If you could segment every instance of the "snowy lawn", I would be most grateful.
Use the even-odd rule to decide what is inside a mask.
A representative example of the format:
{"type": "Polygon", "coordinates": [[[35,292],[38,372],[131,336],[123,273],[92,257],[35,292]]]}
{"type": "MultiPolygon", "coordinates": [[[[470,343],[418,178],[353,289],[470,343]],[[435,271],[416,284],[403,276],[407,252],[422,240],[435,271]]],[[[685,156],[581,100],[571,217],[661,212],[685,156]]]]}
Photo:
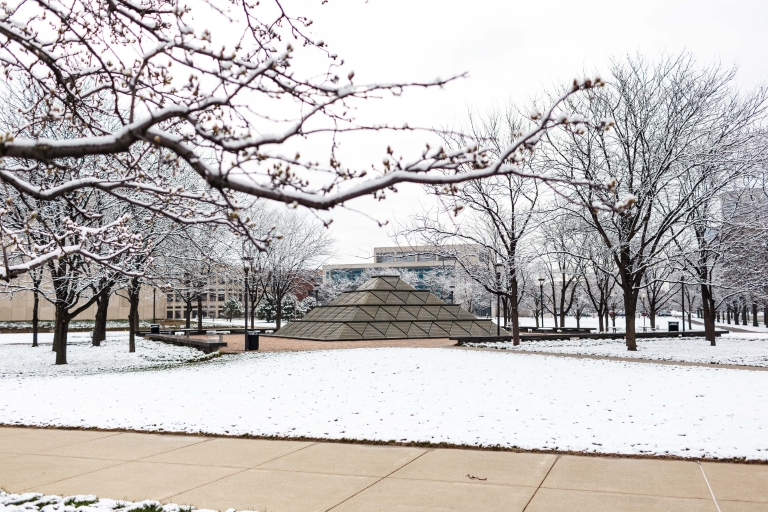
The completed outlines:
{"type": "MultiPolygon", "coordinates": [[[[7,330],[32,330],[32,321],[6,321],[0,323],[0,329],[7,330]]],[[[69,327],[72,330],[89,329],[93,329],[95,323],[94,320],[72,320],[69,327]]],[[[127,329],[129,325],[127,320],[108,320],[106,325],[107,329],[127,329]]],[[[50,320],[40,320],[38,326],[40,330],[52,330],[54,326],[54,322],[50,320]]],[[[141,329],[148,329],[152,322],[145,320],[140,320],[139,325],[141,329]]]]}
{"type": "Polygon", "coordinates": [[[29,337],[28,344],[0,344],[0,380],[15,377],[48,377],[64,375],[83,375],[109,372],[130,371],[155,368],[160,368],[208,359],[210,356],[194,348],[178,346],[136,338],[136,353],[128,353],[128,333],[107,333],[107,340],[103,341],[99,347],[92,347],[88,333],[71,333],[68,337],[67,357],[69,364],[55,367],[55,355],[50,344],[31,348],[31,334],[4,334],[0,337],[17,336],[29,337]]]}
{"type": "MultiPolygon", "coordinates": [[[[52,512],[58,511],[63,512],[105,512],[109,511],[120,512],[207,512],[206,509],[196,509],[190,506],[181,506],[174,504],[161,504],[160,502],[147,500],[133,503],[129,501],[99,498],[93,495],[81,495],[65,497],[36,493],[11,494],[0,490],[0,510],[8,512],[35,512],[39,511],[52,512]]],[[[234,512],[234,509],[230,509],[226,512],[234,512]]]]}
{"type": "Polygon", "coordinates": [[[575,354],[635,358],[670,361],[694,362],[768,367],[768,336],[758,334],[733,333],[717,338],[715,348],[703,338],[651,338],[637,339],[637,352],[627,352],[624,340],[593,340],[589,339],[571,340],[542,340],[523,342],[517,347],[510,343],[477,343],[470,346],[521,351],[534,351],[575,354]]]}
{"type": "Polygon", "coordinates": [[[227,356],[202,364],[155,371],[59,376],[29,374],[0,376],[0,423],[46,426],[94,427],[221,434],[408,441],[632,454],[669,454],[692,457],[768,459],[768,372],[565,358],[505,352],[447,349],[385,348],[326,351],[252,353],[227,356]]]}

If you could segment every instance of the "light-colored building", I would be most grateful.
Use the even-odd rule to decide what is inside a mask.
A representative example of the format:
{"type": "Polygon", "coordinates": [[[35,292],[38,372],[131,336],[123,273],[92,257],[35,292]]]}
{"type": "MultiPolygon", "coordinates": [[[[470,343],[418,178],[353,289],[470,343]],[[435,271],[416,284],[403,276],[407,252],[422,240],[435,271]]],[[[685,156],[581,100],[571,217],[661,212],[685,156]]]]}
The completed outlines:
{"type": "Polygon", "coordinates": [[[379,271],[383,274],[392,269],[414,271],[422,278],[424,274],[437,270],[451,271],[456,264],[455,258],[451,256],[442,256],[442,251],[438,251],[434,246],[422,246],[406,247],[395,246],[391,247],[374,247],[373,262],[341,264],[328,264],[322,266],[322,276],[323,282],[341,278],[356,279],[369,270],[379,271]]]}
{"type": "MultiPolygon", "coordinates": [[[[24,290],[12,294],[4,293],[0,299],[0,321],[7,322],[18,322],[31,321],[33,314],[33,292],[24,290]]],[[[149,287],[144,287],[141,292],[139,306],[139,319],[148,321],[165,318],[166,295],[160,290],[149,287]]],[[[111,298],[108,310],[108,320],[128,320],[129,304],[127,299],[115,293],[111,298]]],[[[39,319],[43,321],[54,321],[54,306],[49,302],[40,296],[39,307],[39,319]]],[[[94,304],[78,316],[75,320],[91,320],[95,319],[96,305],[94,304]]]]}

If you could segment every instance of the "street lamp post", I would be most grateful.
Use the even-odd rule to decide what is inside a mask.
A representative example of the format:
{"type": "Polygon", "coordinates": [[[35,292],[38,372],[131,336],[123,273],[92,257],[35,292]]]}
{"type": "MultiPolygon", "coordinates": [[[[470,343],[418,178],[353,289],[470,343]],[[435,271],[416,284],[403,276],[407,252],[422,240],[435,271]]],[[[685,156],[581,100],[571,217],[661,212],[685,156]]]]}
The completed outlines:
{"type": "Polygon", "coordinates": [[[682,324],[682,332],[685,332],[685,294],[684,283],[681,282],[681,300],[682,318],[681,316],[682,324]]]}
{"type": "Polygon", "coordinates": [[[545,279],[543,278],[539,278],[538,280],[540,284],[540,302],[541,324],[542,329],[544,326],[544,303],[543,284],[545,279]]]}
{"type": "Polygon", "coordinates": [[[496,285],[497,294],[496,292],[497,298],[497,336],[500,336],[500,313],[501,309],[500,305],[501,285],[501,274],[500,270],[502,265],[498,262],[495,266],[496,270],[496,285]]]}
{"type": "Polygon", "coordinates": [[[248,280],[249,266],[253,258],[249,256],[243,256],[244,266],[244,271],[245,275],[244,286],[244,350],[247,351],[248,349],[248,304],[249,286],[248,280]]]}

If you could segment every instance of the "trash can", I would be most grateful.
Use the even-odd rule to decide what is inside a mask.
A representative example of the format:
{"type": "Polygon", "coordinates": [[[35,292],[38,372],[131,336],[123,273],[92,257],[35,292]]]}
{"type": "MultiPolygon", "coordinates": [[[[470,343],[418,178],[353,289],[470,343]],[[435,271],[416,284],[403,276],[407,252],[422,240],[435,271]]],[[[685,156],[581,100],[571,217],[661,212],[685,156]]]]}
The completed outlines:
{"type": "Polygon", "coordinates": [[[679,322],[675,321],[669,321],[668,324],[668,331],[671,332],[678,332],[679,330],[679,322]]]}
{"type": "Polygon", "coordinates": [[[160,325],[158,324],[151,324],[150,327],[150,333],[153,334],[160,334],[160,325]]]}
{"type": "Polygon", "coordinates": [[[259,350],[259,331],[248,331],[247,338],[246,347],[246,351],[259,350]]]}

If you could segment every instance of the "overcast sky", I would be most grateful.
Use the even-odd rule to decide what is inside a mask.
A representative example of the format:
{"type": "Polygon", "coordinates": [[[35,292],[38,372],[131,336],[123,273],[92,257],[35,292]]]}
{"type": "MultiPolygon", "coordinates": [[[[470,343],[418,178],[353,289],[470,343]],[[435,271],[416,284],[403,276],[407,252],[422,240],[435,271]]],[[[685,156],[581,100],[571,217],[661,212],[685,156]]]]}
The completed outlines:
{"type": "MultiPolygon", "coordinates": [[[[768,3],[764,0],[646,0],[642,2],[621,2],[614,0],[541,0],[536,2],[479,0],[469,2],[426,0],[332,0],[322,6],[320,0],[286,0],[282,4],[294,14],[303,14],[314,20],[313,30],[355,70],[355,82],[426,80],[465,73],[469,76],[439,90],[409,93],[395,101],[366,105],[364,115],[437,127],[461,124],[469,107],[482,111],[511,101],[526,105],[543,90],[589,72],[605,70],[608,60],[639,51],[652,60],[663,54],[690,50],[703,65],[717,61],[739,67],[738,85],[747,89],[768,79],[768,3]]],[[[389,228],[381,228],[366,216],[337,209],[331,213],[333,234],[338,240],[338,251],[332,262],[360,262],[375,246],[390,245],[389,228]]],[[[363,198],[348,204],[379,220],[401,221],[425,204],[424,194],[418,186],[401,186],[398,193],[381,202],[363,198]]],[[[354,151],[379,156],[386,144],[364,141],[354,151]]]]}

